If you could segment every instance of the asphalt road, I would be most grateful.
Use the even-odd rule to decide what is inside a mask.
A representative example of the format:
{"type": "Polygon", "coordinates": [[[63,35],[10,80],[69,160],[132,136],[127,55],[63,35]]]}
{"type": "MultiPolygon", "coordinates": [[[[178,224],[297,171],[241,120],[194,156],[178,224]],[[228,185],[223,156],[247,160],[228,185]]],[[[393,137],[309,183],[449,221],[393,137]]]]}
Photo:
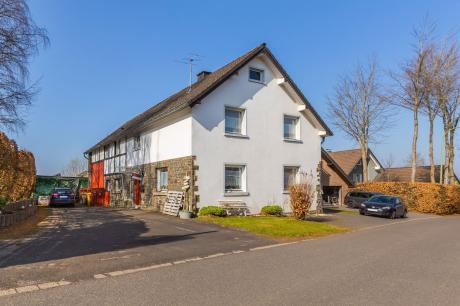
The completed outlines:
{"type": "Polygon", "coordinates": [[[460,305],[460,240],[458,236],[460,229],[460,217],[433,217],[427,216],[396,222],[389,222],[349,233],[285,245],[177,264],[141,272],[74,283],[70,285],[0,298],[0,304],[11,305],[308,305],[460,305]]]}
{"type": "Polygon", "coordinates": [[[123,269],[127,269],[224,252],[246,249],[274,243],[274,241],[253,235],[246,232],[222,227],[216,225],[182,220],[174,217],[136,210],[113,210],[102,208],[52,208],[53,214],[40,225],[41,229],[36,236],[18,241],[0,241],[0,290],[63,280],[73,282],[92,278],[97,274],[123,269]]]}

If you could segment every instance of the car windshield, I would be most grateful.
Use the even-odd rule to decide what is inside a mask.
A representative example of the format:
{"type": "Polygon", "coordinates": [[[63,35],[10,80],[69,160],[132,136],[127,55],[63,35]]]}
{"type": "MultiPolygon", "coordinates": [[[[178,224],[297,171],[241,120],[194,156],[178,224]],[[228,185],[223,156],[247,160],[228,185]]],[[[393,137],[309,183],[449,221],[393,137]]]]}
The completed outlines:
{"type": "Polygon", "coordinates": [[[370,202],[379,203],[389,204],[393,203],[393,199],[395,198],[388,196],[374,196],[369,199],[370,202]]]}

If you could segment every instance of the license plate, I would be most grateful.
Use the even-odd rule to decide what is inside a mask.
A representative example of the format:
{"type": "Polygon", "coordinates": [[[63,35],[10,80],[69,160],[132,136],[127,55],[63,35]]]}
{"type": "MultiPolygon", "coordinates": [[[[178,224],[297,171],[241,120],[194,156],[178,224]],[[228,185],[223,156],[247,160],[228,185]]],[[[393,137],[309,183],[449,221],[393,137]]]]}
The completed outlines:
{"type": "Polygon", "coordinates": [[[375,212],[379,211],[377,210],[379,209],[368,208],[368,211],[375,212]]]}
{"type": "Polygon", "coordinates": [[[69,197],[67,196],[60,196],[61,199],[67,199],[69,197]]]}

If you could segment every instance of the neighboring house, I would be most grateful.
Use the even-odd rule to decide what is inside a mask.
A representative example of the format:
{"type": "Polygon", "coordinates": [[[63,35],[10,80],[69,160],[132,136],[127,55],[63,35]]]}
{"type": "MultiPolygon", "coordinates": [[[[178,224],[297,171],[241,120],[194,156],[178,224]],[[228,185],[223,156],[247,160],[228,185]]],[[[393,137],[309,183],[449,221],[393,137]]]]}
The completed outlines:
{"type": "Polygon", "coordinates": [[[306,173],[319,188],[319,171],[321,159],[321,140],[332,133],[264,43],[214,72],[199,72],[197,81],[189,88],[185,88],[127,122],[84,153],[90,160],[90,175],[92,188],[104,188],[110,192],[110,201],[112,206],[128,206],[134,203],[161,209],[169,190],[181,191],[185,184],[191,186],[186,193],[185,202],[197,208],[204,206],[233,202],[246,204],[251,213],[258,213],[261,207],[268,204],[279,204],[289,209],[288,184],[301,173],[306,173]]]}
{"type": "Polygon", "coordinates": [[[350,180],[347,175],[342,169],[334,160],[326,150],[322,149],[321,153],[322,161],[322,168],[321,181],[322,193],[323,205],[326,206],[340,206],[344,204],[344,198],[347,193],[349,189],[353,187],[353,184],[350,180]]]}
{"type": "MultiPolygon", "coordinates": [[[[385,168],[375,179],[375,181],[386,182],[394,181],[397,182],[411,182],[412,167],[395,167],[393,168],[385,168]]],[[[430,172],[431,166],[418,166],[416,169],[416,182],[431,182],[431,177],[430,172]]],[[[438,184],[440,181],[440,173],[441,165],[435,165],[435,180],[438,184]]],[[[459,180],[456,175],[454,175],[455,183],[458,184],[459,180]]]]}
{"type": "MultiPolygon", "coordinates": [[[[363,168],[361,154],[361,149],[353,149],[351,150],[338,151],[332,152],[328,152],[329,154],[342,169],[347,175],[350,181],[354,184],[363,182],[363,168]]],[[[382,170],[383,168],[379,161],[370,149],[368,151],[368,177],[369,181],[373,181],[382,170]]]]}

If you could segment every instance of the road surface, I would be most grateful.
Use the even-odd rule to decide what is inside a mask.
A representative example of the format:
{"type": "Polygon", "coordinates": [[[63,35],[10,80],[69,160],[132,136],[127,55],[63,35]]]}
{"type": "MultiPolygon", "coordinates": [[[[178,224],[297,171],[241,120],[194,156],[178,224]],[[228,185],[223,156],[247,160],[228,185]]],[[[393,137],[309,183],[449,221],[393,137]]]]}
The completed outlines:
{"type": "Polygon", "coordinates": [[[128,271],[112,274],[117,276],[103,275],[101,279],[85,280],[50,289],[16,294],[0,298],[0,304],[11,305],[311,305],[460,305],[460,240],[458,236],[460,229],[460,216],[444,217],[425,216],[395,223],[389,222],[348,233],[273,247],[265,247],[192,261],[174,263],[164,266],[146,267],[145,271],[128,271]]]}

